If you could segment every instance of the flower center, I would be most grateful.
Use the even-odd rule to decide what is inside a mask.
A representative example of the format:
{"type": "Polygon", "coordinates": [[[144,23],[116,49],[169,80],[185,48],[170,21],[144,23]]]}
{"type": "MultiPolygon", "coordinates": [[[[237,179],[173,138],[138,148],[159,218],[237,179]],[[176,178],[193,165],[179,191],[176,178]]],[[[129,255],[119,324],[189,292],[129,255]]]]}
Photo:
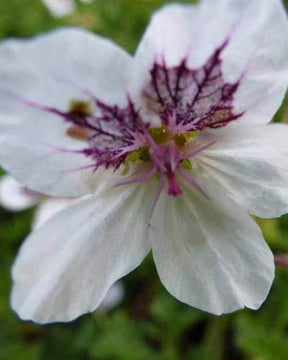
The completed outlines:
{"type": "Polygon", "coordinates": [[[116,107],[110,107],[98,101],[93,107],[90,102],[79,101],[70,101],[68,113],[64,114],[66,119],[73,124],[67,129],[67,135],[76,139],[88,142],[89,147],[81,151],[86,155],[97,159],[95,170],[100,166],[106,167],[113,165],[116,170],[122,168],[121,174],[130,180],[119,183],[121,185],[145,182],[154,177],[158,180],[158,188],[152,208],[150,216],[152,216],[155,207],[166,182],[168,194],[172,196],[182,196],[182,191],[179,180],[181,179],[189,183],[206,197],[208,197],[193,177],[193,168],[191,158],[212,144],[210,143],[201,147],[195,139],[200,131],[188,128],[178,121],[178,115],[176,110],[167,111],[161,127],[147,127],[139,119],[139,112],[136,111],[131,101],[127,112],[116,107]],[[103,116],[95,116],[95,105],[103,116]],[[117,119],[118,128],[111,127],[111,122],[114,126],[117,119]]]}
{"type": "Polygon", "coordinates": [[[189,149],[198,133],[197,131],[182,133],[176,133],[165,125],[161,126],[163,127],[150,128],[146,131],[145,138],[146,144],[131,152],[126,156],[123,175],[128,175],[131,166],[140,166],[146,163],[153,167],[148,176],[136,179],[135,182],[144,181],[154,176],[162,178],[165,177],[168,182],[168,194],[174,196],[178,196],[182,194],[182,191],[178,181],[179,174],[192,170],[192,164],[189,158],[189,149]]]}

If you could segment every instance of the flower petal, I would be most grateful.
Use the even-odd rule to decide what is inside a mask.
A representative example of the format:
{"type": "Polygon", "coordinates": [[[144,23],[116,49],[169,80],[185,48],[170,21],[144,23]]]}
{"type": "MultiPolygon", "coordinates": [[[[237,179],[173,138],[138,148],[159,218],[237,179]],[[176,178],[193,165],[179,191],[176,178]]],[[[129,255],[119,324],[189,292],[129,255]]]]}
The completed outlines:
{"type": "Polygon", "coordinates": [[[107,312],[111,310],[119,304],[122,300],[124,296],[125,291],[123,283],[119,281],[113,285],[112,286],[109,290],[99,308],[102,312],[107,312]]]}
{"type": "MultiPolygon", "coordinates": [[[[74,11],[75,11],[75,0],[42,0],[42,1],[46,6],[54,17],[61,17],[66,15],[74,11]]],[[[82,2],[87,4],[92,2],[94,0],[79,0],[82,2]]]]}
{"type": "Polygon", "coordinates": [[[193,39],[195,32],[195,27],[197,19],[200,13],[200,5],[195,5],[171,4],[163,7],[154,13],[140,43],[135,55],[136,60],[140,62],[147,71],[147,68],[151,68],[154,61],[160,61],[164,58],[167,66],[175,66],[182,62],[188,56],[193,44],[193,39]]]}
{"type": "Polygon", "coordinates": [[[127,102],[126,92],[133,63],[132,58],[125,52],[107,40],[82,30],[72,28],[59,30],[37,37],[31,41],[23,40],[11,40],[3,42],[0,47],[0,125],[1,129],[0,150],[0,161],[5,169],[13,174],[16,179],[31,189],[54,196],[79,196],[92,192],[85,182],[94,170],[90,168],[83,173],[75,170],[86,167],[93,164],[93,159],[89,159],[79,151],[87,148],[87,141],[79,140],[69,135],[69,129],[71,125],[50,108],[65,112],[69,111],[70,101],[75,100],[88,101],[93,108],[94,96],[108,104],[114,104],[122,105],[127,102]]]}
{"type": "Polygon", "coordinates": [[[288,126],[283,124],[276,124],[252,126],[240,126],[234,125],[211,132],[216,139],[216,143],[212,146],[196,156],[194,160],[213,180],[219,183],[231,197],[248,210],[252,214],[261,217],[278,217],[288,212],[288,144],[287,140],[288,136],[288,126]]]}
{"type": "Polygon", "coordinates": [[[61,17],[66,15],[74,11],[75,11],[75,7],[74,0],[42,0],[42,1],[46,6],[49,10],[53,16],[57,17],[61,17]]]}
{"type": "Polygon", "coordinates": [[[31,234],[25,242],[13,267],[13,275],[14,285],[12,293],[12,306],[22,319],[28,319],[41,323],[60,321],[70,321],[85,313],[93,311],[100,305],[112,284],[139,265],[149,250],[150,245],[147,239],[147,228],[146,220],[149,212],[150,196],[145,186],[128,186],[111,190],[99,197],[90,196],[74,205],[68,207],[49,220],[39,229],[31,234]]]}
{"type": "Polygon", "coordinates": [[[73,204],[76,200],[64,198],[54,198],[50,197],[52,198],[47,198],[41,201],[41,202],[37,207],[36,212],[35,210],[33,221],[33,225],[32,223],[33,230],[40,227],[41,226],[49,219],[54,215],[64,209],[68,206],[73,204]]]}
{"type": "Polygon", "coordinates": [[[214,53],[226,42],[227,43],[222,53],[224,80],[228,83],[235,83],[241,79],[234,101],[235,113],[245,112],[240,121],[252,123],[268,123],[282,102],[287,87],[288,73],[288,24],[285,10],[280,0],[204,0],[198,5],[168,5],[155,13],[139,47],[135,57],[143,67],[143,78],[146,70],[146,81],[149,81],[147,69],[152,69],[154,61],[162,63],[163,59],[168,67],[177,66],[186,58],[189,67],[193,69],[200,69],[214,53]]]}
{"type": "MultiPolygon", "coordinates": [[[[114,105],[127,104],[126,91],[130,78],[131,66],[133,66],[133,59],[123,50],[108,40],[84,30],[73,28],[63,28],[36,37],[31,40],[8,40],[1,43],[0,50],[0,74],[1,84],[0,88],[39,104],[55,107],[66,111],[70,100],[84,96],[84,99],[91,100],[87,94],[89,92],[102,101],[114,105]]],[[[1,110],[10,109],[12,103],[6,104],[7,99],[1,96],[1,110]]],[[[18,110],[16,101],[11,97],[14,112],[18,110]]],[[[23,104],[19,104],[22,109],[23,114],[23,104]]]]}
{"type": "Polygon", "coordinates": [[[227,198],[223,192],[217,191],[213,196],[213,201],[209,201],[203,196],[191,190],[185,189],[184,195],[178,198],[164,197],[155,212],[154,226],[151,240],[153,255],[161,281],[170,293],[183,302],[200,309],[218,315],[231,312],[245,307],[256,309],[263,303],[270,289],[274,275],[274,264],[273,255],[264,240],[260,230],[250,217],[235,203],[227,198]]]}
{"type": "Polygon", "coordinates": [[[5,175],[0,178],[0,206],[10,211],[15,211],[15,212],[24,210],[29,208],[35,205],[40,199],[38,195],[32,193],[32,192],[28,191],[15,180],[11,176],[5,175]]]}
{"type": "Polygon", "coordinates": [[[31,189],[47,195],[63,197],[75,197],[94,192],[96,188],[100,188],[103,186],[109,186],[107,182],[112,173],[108,170],[101,170],[94,172],[93,159],[86,157],[81,151],[85,145],[82,141],[78,141],[66,136],[68,125],[60,120],[55,116],[49,116],[45,115],[40,117],[26,117],[21,119],[9,116],[0,116],[0,165],[24,186],[31,189]]]}

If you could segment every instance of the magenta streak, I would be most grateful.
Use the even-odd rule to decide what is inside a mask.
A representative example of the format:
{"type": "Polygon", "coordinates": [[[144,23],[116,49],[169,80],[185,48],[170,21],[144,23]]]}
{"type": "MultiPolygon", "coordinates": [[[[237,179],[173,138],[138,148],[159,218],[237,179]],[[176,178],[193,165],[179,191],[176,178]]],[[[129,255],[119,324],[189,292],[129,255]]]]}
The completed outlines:
{"type": "Polygon", "coordinates": [[[180,81],[186,68],[186,62],[187,64],[188,55],[180,64],[177,73],[177,77],[175,91],[175,96],[174,103],[177,103],[177,99],[180,89],[180,81]]]}
{"type": "Polygon", "coordinates": [[[193,177],[186,171],[180,166],[178,169],[179,172],[182,177],[188,182],[197,190],[203,195],[206,199],[211,200],[207,193],[206,193],[193,177]]]}
{"type": "Polygon", "coordinates": [[[168,194],[173,196],[177,196],[182,195],[182,191],[178,183],[175,178],[175,174],[172,170],[170,165],[168,164],[166,164],[166,173],[168,180],[168,194]]]}
{"type": "Polygon", "coordinates": [[[197,92],[191,104],[189,104],[188,108],[185,115],[184,116],[183,120],[185,123],[188,119],[192,110],[197,102],[198,102],[200,95],[203,89],[205,84],[209,78],[215,66],[215,63],[219,62],[220,64],[221,62],[221,60],[219,60],[219,56],[222,50],[220,47],[215,53],[213,57],[213,61],[209,68],[208,69],[204,67],[205,71],[205,76],[201,84],[197,84],[198,86],[197,92]]]}
{"type": "Polygon", "coordinates": [[[155,153],[159,153],[157,154],[162,155],[162,153],[152,137],[147,130],[145,126],[143,129],[143,130],[146,137],[148,141],[155,153]]]}
{"type": "MultiPolygon", "coordinates": [[[[219,109],[218,108],[208,112],[208,113],[198,119],[195,120],[185,125],[183,125],[184,122],[182,121],[177,127],[177,131],[180,132],[187,132],[195,130],[199,130],[199,127],[196,126],[207,119],[208,119],[216,113],[219,109]]],[[[227,119],[222,120],[222,123],[226,124],[227,122],[238,119],[240,117],[245,113],[243,112],[240,114],[231,116],[230,118],[225,118],[227,119]]],[[[228,111],[232,109],[227,108],[221,108],[220,110],[227,110],[228,111]]],[[[221,124],[221,122],[217,122],[220,124],[221,124]]]]}
{"type": "Polygon", "coordinates": [[[189,131],[192,129],[187,127],[190,127],[190,123],[185,125],[185,120],[181,120],[176,126],[177,133],[181,133],[184,132],[189,131]]]}
{"type": "Polygon", "coordinates": [[[46,142],[41,142],[41,144],[42,144],[53,150],[53,151],[66,153],[79,154],[85,154],[86,149],[69,149],[61,148],[59,147],[46,142]]]}
{"type": "Polygon", "coordinates": [[[134,179],[122,182],[119,183],[114,186],[126,185],[138,183],[142,183],[147,181],[153,177],[156,173],[157,172],[157,168],[158,167],[154,166],[151,171],[147,172],[149,173],[145,175],[134,179]]]}
{"type": "MultiPolygon", "coordinates": [[[[57,152],[70,153],[75,154],[90,155],[91,149],[81,149],[79,150],[65,149],[57,147],[48,143],[42,143],[46,146],[52,149],[57,152]]],[[[67,173],[68,173],[84,170],[91,168],[97,169],[98,165],[99,167],[98,163],[94,163],[96,164],[87,165],[71,169],[63,170],[60,172],[64,174],[67,173]]],[[[105,151],[106,150],[103,150],[103,154],[105,151]]]]}
{"type": "MultiPolygon", "coordinates": [[[[15,94],[9,92],[5,92],[6,94],[7,95],[14,98],[21,103],[26,106],[28,106],[41,111],[49,112],[56,115],[60,116],[66,120],[68,119],[68,115],[66,113],[55,108],[46,106],[39,104],[15,94]]],[[[102,130],[90,125],[89,123],[85,123],[85,126],[90,129],[96,131],[100,131],[106,135],[111,137],[118,138],[112,134],[103,132],[102,130]]]]}
{"type": "Polygon", "coordinates": [[[158,67],[154,67],[151,71],[151,75],[152,81],[156,94],[158,98],[159,103],[164,107],[165,107],[165,102],[161,95],[161,93],[158,87],[157,78],[158,67]]]}
{"type": "Polygon", "coordinates": [[[3,91],[6,95],[13,98],[17,100],[24,105],[29,106],[42,111],[47,111],[62,116],[62,112],[54,108],[50,107],[35,103],[36,102],[31,101],[9,91],[3,91]]]}
{"type": "Polygon", "coordinates": [[[178,196],[182,195],[182,191],[180,187],[175,178],[175,176],[173,172],[169,177],[168,175],[168,194],[172,196],[178,196]]]}
{"type": "Polygon", "coordinates": [[[177,133],[176,128],[177,120],[177,116],[176,109],[173,109],[172,113],[169,117],[168,122],[168,126],[171,133],[175,134],[177,133]]]}
{"type": "MultiPolygon", "coordinates": [[[[14,98],[20,102],[24,105],[32,107],[38,110],[52,113],[56,115],[60,116],[66,120],[70,118],[69,117],[68,114],[55,108],[42,105],[29,100],[22,97],[16,94],[10,93],[12,92],[5,91],[6,95],[14,98]]],[[[92,125],[88,122],[85,122],[85,127],[89,128],[90,130],[97,131],[105,135],[109,136],[113,139],[117,139],[122,140],[123,138],[122,136],[110,133],[98,127],[92,125]]],[[[94,116],[90,116],[88,117],[92,120],[96,120],[98,119],[94,116]]],[[[93,136],[90,138],[92,139],[99,134],[97,134],[93,136]]],[[[76,125],[78,125],[77,122],[76,125]]]]}
{"type": "Polygon", "coordinates": [[[151,219],[153,215],[157,204],[159,200],[161,194],[164,187],[164,181],[165,179],[163,174],[161,173],[160,172],[160,177],[156,193],[155,192],[155,196],[153,200],[149,214],[149,219],[151,219]]]}
{"type": "Polygon", "coordinates": [[[89,89],[85,89],[81,87],[78,86],[78,84],[70,80],[63,77],[53,76],[54,79],[59,82],[59,81],[66,85],[70,86],[74,88],[84,95],[85,95],[91,99],[96,105],[98,101],[98,100],[89,89]]]}
{"type": "Polygon", "coordinates": [[[145,139],[140,137],[136,138],[133,144],[128,146],[120,147],[115,149],[116,151],[120,151],[120,153],[116,155],[115,154],[115,158],[121,157],[122,156],[129,152],[131,152],[147,145],[145,139]]]}
{"type": "Polygon", "coordinates": [[[114,152],[115,151],[121,151],[116,155],[114,157],[114,159],[116,159],[123,156],[128,153],[133,151],[139,149],[139,146],[132,145],[130,146],[118,148],[115,148],[114,152]]]}
{"type": "Polygon", "coordinates": [[[180,156],[180,160],[183,160],[194,157],[195,156],[201,152],[205,150],[216,143],[218,141],[214,140],[207,144],[192,150],[191,152],[188,152],[188,154],[182,155],[180,156]]]}
{"type": "MultiPolygon", "coordinates": [[[[153,160],[155,163],[159,168],[162,172],[166,172],[166,167],[164,163],[160,161],[162,160],[158,158],[158,154],[153,155],[155,154],[152,155],[153,159],[153,160]]],[[[161,156],[163,159],[163,155],[161,152],[161,156]]]]}
{"type": "Polygon", "coordinates": [[[170,98],[174,100],[174,97],[171,89],[169,76],[168,71],[166,66],[164,56],[163,58],[163,62],[162,69],[164,73],[165,79],[166,87],[168,91],[170,98]]]}
{"type": "MultiPolygon", "coordinates": [[[[232,109],[232,107],[219,107],[219,106],[214,109],[211,109],[208,113],[203,115],[203,116],[196,119],[189,124],[185,126],[183,126],[184,131],[188,131],[202,122],[212,117],[219,111],[231,111],[232,109]],[[190,129],[189,128],[190,125],[190,129]]],[[[232,115],[226,119],[223,119],[222,122],[225,123],[230,122],[228,121],[236,120],[241,117],[243,116],[244,112],[243,112],[236,115],[232,115]]]]}
{"type": "Polygon", "coordinates": [[[63,170],[59,172],[62,174],[67,174],[83,170],[86,170],[91,168],[96,169],[94,168],[98,165],[94,164],[91,164],[93,165],[89,165],[78,167],[78,168],[63,170]]]}
{"type": "MultiPolygon", "coordinates": [[[[122,136],[115,134],[113,134],[103,130],[102,128],[89,124],[89,122],[86,122],[84,126],[91,129],[92,130],[97,131],[105,135],[109,136],[113,139],[117,139],[122,140],[123,138],[122,136]]],[[[86,118],[90,119],[88,120],[93,120],[97,121],[97,117],[95,116],[90,116],[86,118]]],[[[64,112],[62,116],[67,117],[67,116],[64,112]]],[[[98,136],[98,134],[95,135],[91,137],[92,139],[96,136],[98,136]]],[[[76,125],[78,125],[77,122],[76,125]]]]}

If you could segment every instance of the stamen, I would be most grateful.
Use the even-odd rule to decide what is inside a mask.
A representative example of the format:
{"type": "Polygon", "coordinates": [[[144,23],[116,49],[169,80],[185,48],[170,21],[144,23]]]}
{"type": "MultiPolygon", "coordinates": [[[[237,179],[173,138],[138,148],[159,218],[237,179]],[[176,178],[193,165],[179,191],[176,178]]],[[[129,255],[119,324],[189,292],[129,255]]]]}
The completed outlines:
{"type": "Polygon", "coordinates": [[[140,164],[143,162],[148,162],[151,158],[148,147],[144,147],[131,151],[126,157],[124,163],[123,175],[126,175],[129,171],[130,167],[130,163],[136,164],[140,164]]]}
{"type": "MultiPolygon", "coordinates": [[[[152,137],[145,127],[143,130],[145,135],[146,135],[147,140],[153,151],[153,155],[152,156],[153,160],[155,163],[159,168],[161,170],[165,172],[166,171],[166,167],[165,166],[161,160],[164,154],[163,153],[163,149],[157,145],[152,137]]],[[[166,153],[166,150],[165,151],[166,153]]]]}
{"type": "Polygon", "coordinates": [[[93,114],[92,107],[91,109],[91,104],[89,101],[87,102],[80,100],[71,100],[69,104],[69,114],[73,115],[73,114],[77,115],[88,116],[92,116],[93,114]]]}
{"type": "Polygon", "coordinates": [[[90,164],[92,165],[87,165],[71,169],[61,170],[60,174],[68,174],[70,173],[82,171],[82,170],[93,169],[95,170],[95,166],[97,169],[97,165],[95,164],[90,164]]]}
{"type": "Polygon", "coordinates": [[[142,183],[147,181],[151,179],[156,173],[157,171],[157,167],[153,167],[151,171],[147,174],[141,177],[135,178],[127,181],[121,182],[119,182],[116,186],[126,185],[138,183],[142,183]]]}
{"type": "Polygon", "coordinates": [[[211,200],[207,193],[206,193],[194,178],[186,171],[181,167],[180,168],[179,166],[178,171],[183,178],[188,182],[197,190],[203,195],[206,199],[211,200]]]}
{"type": "Polygon", "coordinates": [[[184,159],[186,160],[182,160],[181,163],[182,167],[186,170],[192,170],[192,164],[190,160],[188,159],[184,159]]]}
{"type": "Polygon", "coordinates": [[[160,176],[157,190],[154,198],[152,204],[149,214],[149,219],[151,219],[153,215],[157,204],[159,200],[161,194],[164,187],[165,182],[164,181],[165,179],[163,174],[161,173],[160,172],[160,176]]]}
{"type": "Polygon", "coordinates": [[[163,144],[169,141],[169,135],[168,131],[166,127],[162,126],[163,127],[155,128],[151,128],[147,130],[157,145],[162,144],[163,144]]]}
{"type": "Polygon", "coordinates": [[[175,143],[178,147],[183,147],[187,145],[188,143],[188,142],[184,134],[182,133],[178,133],[180,134],[175,135],[173,139],[175,143]]]}
{"type": "Polygon", "coordinates": [[[72,126],[68,128],[66,132],[69,137],[79,140],[89,140],[89,135],[88,131],[84,128],[76,125],[72,125],[72,126]]]}
{"type": "Polygon", "coordinates": [[[170,164],[172,172],[174,172],[176,168],[178,160],[177,156],[178,154],[177,150],[174,144],[172,143],[170,143],[169,146],[170,164]]]}
{"type": "Polygon", "coordinates": [[[194,148],[191,152],[186,153],[185,155],[181,155],[180,158],[182,160],[186,160],[187,158],[191,158],[195,156],[201,152],[205,150],[213,145],[218,141],[214,140],[200,147],[198,147],[194,148]]]}

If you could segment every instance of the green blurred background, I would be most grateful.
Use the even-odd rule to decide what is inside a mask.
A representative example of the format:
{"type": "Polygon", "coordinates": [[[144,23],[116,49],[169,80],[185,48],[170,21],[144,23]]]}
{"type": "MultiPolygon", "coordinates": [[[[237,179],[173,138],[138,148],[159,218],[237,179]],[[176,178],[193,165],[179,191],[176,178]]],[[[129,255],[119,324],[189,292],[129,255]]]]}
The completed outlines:
{"type": "MultiPolygon", "coordinates": [[[[209,315],[182,304],[167,293],[160,283],[152,260],[149,256],[140,267],[124,279],[126,291],[124,299],[120,305],[107,314],[97,312],[83,317],[71,323],[42,326],[27,322],[21,322],[9,308],[10,274],[10,267],[21,243],[29,231],[33,210],[15,214],[0,209],[0,239],[1,243],[0,260],[0,360],[75,360],[148,360],[187,360],[191,359],[232,360],[252,359],[257,360],[288,360],[288,268],[277,268],[275,281],[268,299],[259,311],[244,310],[233,314],[220,317],[209,315]]],[[[133,54],[152,12],[160,6],[169,2],[158,0],[96,0],[90,5],[78,3],[78,11],[61,19],[55,19],[39,0],[0,0],[0,38],[13,37],[27,37],[64,25],[74,25],[81,26],[110,38],[133,54]]],[[[279,219],[259,221],[266,239],[275,253],[288,252],[288,216],[279,219]]],[[[288,101],[277,114],[275,121],[288,122],[288,101]]]]}

